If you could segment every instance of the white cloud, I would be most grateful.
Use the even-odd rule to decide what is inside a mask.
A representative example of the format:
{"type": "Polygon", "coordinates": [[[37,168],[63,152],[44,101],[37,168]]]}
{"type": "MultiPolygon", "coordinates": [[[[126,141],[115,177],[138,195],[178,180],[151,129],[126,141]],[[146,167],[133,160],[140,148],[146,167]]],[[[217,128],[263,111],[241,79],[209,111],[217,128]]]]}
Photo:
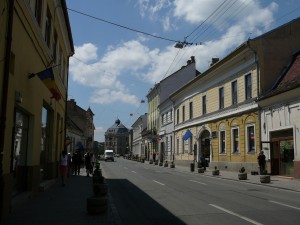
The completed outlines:
{"type": "MultiPolygon", "coordinates": [[[[93,88],[94,92],[90,98],[90,102],[101,104],[113,104],[117,102],[125,103],[133,105],[137,105],[139,101],[133,89],[129,89],[134,85],[123,83],[125,79],[131,79],[138,82],[140,78],[151,85],[158,82],[167,75],[169,75],[183,66],[193,54],[196,58],[196,64],[198,69],[202,72],[208,67],[212,57],[222,57],[245,41],[251,32],[253,37],[266,31],[273,20],[273,12],[277,10],[278,6],[276,3],[272,3],[263,9],[258,0],[239,0],[235,5],[241,9],[247,9],[240,14],[235,13],[231,18],[229,14],[224,14],[222,21],[214,23],[215,30],[206,33],[204,45],[198,46],[189,46],[179,51],[171,45],[167,46],[163,49],[154,48],[152,49],[146,45],[148,39],[143,36],[137,36],[137,40],[131,40],[123,42],[116,46],[112,46],[108,47],[103,55],[98,57],[98,47],[91,43],[87,43],[80,46],[76,46],[76,51],[75,58],[71,58],[70,65],[71,76],[74,81],[86,86],[93,88]],[[225,33],[217,33],[214,31],[223,29],[225,33]]],[[[183,19],[190,23],[199,24],[207,18],[223,1],[199,0],[192,0],[187,3],[185,0],[175,0],[173,3],[174,16],[178,19],[183,19]]],[[[139,3],[143,8],[142,12],[151,11],[153,15],[160,13],[160,11],[169,7],[172,1],[164,0],[151,2],[151,6],[149,0],[140,0],[139,3]]],[[[166,30],[170,29],[172,19],[164,15],[165,21],[164,25],[166,30]]]]}

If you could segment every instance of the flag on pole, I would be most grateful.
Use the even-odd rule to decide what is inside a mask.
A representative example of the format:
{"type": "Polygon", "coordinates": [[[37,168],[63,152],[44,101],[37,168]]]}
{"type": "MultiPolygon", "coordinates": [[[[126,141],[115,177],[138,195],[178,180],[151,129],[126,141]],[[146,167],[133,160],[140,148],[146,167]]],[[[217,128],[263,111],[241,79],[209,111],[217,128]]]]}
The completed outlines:
{"type": "Polygon", "coordinates": [[[57,101],[59,101],[61,98],[61,94],[56,84],[54,79],[54,75],[52,69],[53,68],[49,68],[37,73],[38,76],[44,84],[50,91],[52,94],[52,98],[53,98],[57,101]]]}
{"type": "Polygon", "coordinates": [[[193,136],[190,130],[187,130],[185,134],[182,139],[184,140],[182,141],[185,141],[189,139],[189,138],[193,136]]]}

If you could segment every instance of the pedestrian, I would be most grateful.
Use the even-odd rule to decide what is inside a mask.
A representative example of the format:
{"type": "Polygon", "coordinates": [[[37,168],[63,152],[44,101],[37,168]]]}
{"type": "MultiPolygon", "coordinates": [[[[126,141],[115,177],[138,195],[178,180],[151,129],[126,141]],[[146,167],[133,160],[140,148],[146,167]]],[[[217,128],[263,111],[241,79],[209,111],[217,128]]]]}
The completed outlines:
{"type": "Polygon", "coordinates": [[[72,172],[72,158],[70,153],[67,154],[68,166],[67,177],[70,177],[70,175],[72,172]]]}
{"type": "Polygon", "coordinates": [[[61,176],[62,186],[65,186],[65,181],[68,171],[68,158],[67,151],[65,150],[63,150],[61,154],[60,161],[60,174],[61,176]]]}
{"type": "Polygon", "coordinates": [[[260,171],[260,175],[263,175],[264,174],[266,162],[266,158],[263,151],[261,150],[257,158],[258,160],[259,167],[260,171]]]}
{"type": "Polygon", "coordinates": [[[82,162],[82,158],[80,152],[77,150],[73,157],[74,161],[73,159],[74,167],[75,175],[79,175],[80,173],[81,166],[82,162]]]}
{"type": "Polygon", "coordinates": [[[91,154],[88,152],[86,153],[84,159],[85,157],[85,163],[86,173],[89,178],[90,174],[92,174],[93,166],[92,168],[92,163],[91,154]]]}
{"type": "Polygon", "coordinates": [[[206,169],[206,161],[203,154],[200,156],[200,162],[202,166],[204,169],[205,171],[206,169]]]}

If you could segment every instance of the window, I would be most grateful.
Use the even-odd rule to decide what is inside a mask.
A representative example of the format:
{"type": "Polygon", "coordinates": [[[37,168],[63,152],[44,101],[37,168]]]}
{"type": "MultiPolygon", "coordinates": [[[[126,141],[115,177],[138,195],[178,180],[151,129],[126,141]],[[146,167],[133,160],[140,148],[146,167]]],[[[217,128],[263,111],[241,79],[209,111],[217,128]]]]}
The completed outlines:
{"type": "Polygon", "coordinates": [[[35,17],[39,25],[41,25],[41,21],[42,7],[42,0],[36,0],[35,3],[35,10],[34,8],[35,17]]]}
{"type": "Polygon", "coordinates": [[[185,106],[182,106],[182,122],[186,121],[185,120],[185,106]]]}
{"type": "Polygon", "coordinates": [[[246,128],[246,143],[247,151],[248,153],[252,153],[255,152],[255,129],[254,125],[248,125],[246,128]]]}
{"type": "Polygon", "coordinates": [[[58,63],[56,62],[57,58],[57,50],[58,40],[57,33],[58,32],[54,31],[54,35],[53,50],[53,62],[58,63]]]}
{"type": "Polygon", "coordinates": [[[176,143],[177,141],[176,146],[176,152],[178,156],[179,152],[179,139],[177,139],[176,143]]]}
{"type": "Polygon", "coordinates": [[[164,125],[164,115],[165,114],[161,115],[161,124],[164,125]]]}
{"type": "Polygon", "coordinates": [[[193,119],[193,102],[190,102],[189,105],[189,119],[193,119]]]}
{"type": "Polygon", "coordinates": [[[189,151],[192,156],[193,153],[193,137],[190,137],[189,140],[189,151]]]}
{"type": "Polygon", "coordinates": [[[224,87],[221,87],[219,90],[219,109],[223,109],[224,107],[224,87]]]}
{"type": "Polygon", "coordinates": [[[45,40],[48,47],[50,47],[50,43],[51,31],[51,14],[49,8],[47,8],[47,11],[45,25],[45,40]]]}
{"type": "Polygon", "coordinates": [[[232,102],[233,106],[235,103],[236,105],[238,100],[237,85],[237,81],[233,81],[235,82],[232,82],[231,86],[232,88],[232,102]]]}
{"type": "Polygon", "coordinates": [[[171,135],[170,138],[170,155],[173,155],[173,148],[172,150],[173,146],[172,143],[173,139],[171,135]]]}
{"type": "Polygon", "coordinates": [[[221,130],[220,132],[219,130],[219,152],[222,154],[226,153],[226,135],[225,130],[221,130]]]}
{"type": "Polygon", "coordinates": [[[185,145],[185,141],[182,140],[182,154],[184,154],[185,148],[184,149],[185,145]]]}
{"type": "Polygon", "coordinates": [[[205,95],[203,96],[202,97],[202,114],[206,114],[206,95],[205,95]]]}
{"type": "Polygon", "coordinates": [[[251,99],[252,97],[252,79],[251,74],[247,74],[245,77],[245,98],[247,99],[251,99]]]}
{"type": "Polygon", "coordinates": [[[177,109],[176,118],[177,116],[176,121],[177,119],[177,124],[179,124],[179,109],[177,109]]]}
{"type": "Polygon", "coordinates": [[[26,166],[27,156],[27,150],[28,142],[27,144],[28,139],[29,125],[29,117],[21,112],[17,110],[16,109],[15,115],[15,119],[14,140],[13,156],[11,159],[11,171],[17,176],[19,175],[17,174],[18,168],[23,168],[21,167],[26,166]]]}
{"type": "Polygon", "coordinates": [[[232,139],[232,153],[238,153],[239,151],[239,129],[237,128],[232,128],[232,135],[231,133],[232,139]]]}

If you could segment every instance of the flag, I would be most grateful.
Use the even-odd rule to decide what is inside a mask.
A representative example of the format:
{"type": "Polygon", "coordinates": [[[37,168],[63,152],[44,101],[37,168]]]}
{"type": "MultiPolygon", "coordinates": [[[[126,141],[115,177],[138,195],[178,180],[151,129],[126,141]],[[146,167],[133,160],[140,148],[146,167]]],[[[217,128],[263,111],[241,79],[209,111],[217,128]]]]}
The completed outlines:
{"type": "Polygon", "coordinates": [[[47,69],[42,71],[38,73],[37,74],[40,79],[44,84],[50,91],[52,94],[52,98],[53,98],[57,101],[59,101],[61,98],[61,94],[56,84],[54,79],[54,75],[51,67],[47,69]]]}
{"type": "Polygon", "coordinates": [[[189,131],[191,130],[187,130],[185,134],[182,139],[184,140],[182,141],[186,141],[188,139],[193,136],[191,132],[189,131]]]}

